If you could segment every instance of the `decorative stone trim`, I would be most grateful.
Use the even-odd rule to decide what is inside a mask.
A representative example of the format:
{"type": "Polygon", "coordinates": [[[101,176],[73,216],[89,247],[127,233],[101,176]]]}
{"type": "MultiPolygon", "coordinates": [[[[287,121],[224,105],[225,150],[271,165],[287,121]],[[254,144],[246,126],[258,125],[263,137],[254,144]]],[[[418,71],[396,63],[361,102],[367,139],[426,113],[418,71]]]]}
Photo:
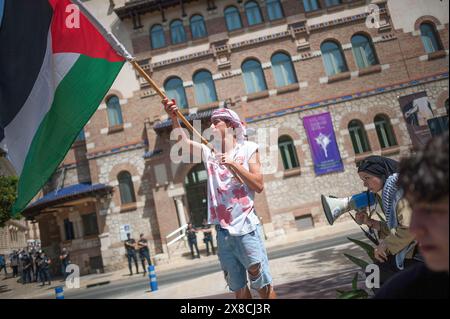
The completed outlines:
{"type": "Polygon", "coordinates": [[[283,178],[287,178],[295,176],[301,175],[301,168],[299,167],[288,170],[285,170],[283,173],[283,178]]]}
{"type": "Polygon", "coordinates": [[[103,128],[100,130],[100,134],[104,135],[108,134],[108,128],[103,128]]]}
{"type": "Polygon", "coordinates": [[[137,208],[137,203],[135,202],[132,203],[124,204],[120,206],[120,213],[129,212],[129,211],[136,210],[137,208]]]}
{"type": "Polygon", "coordinates": [[[266,69],[271,68],[272,65],[271,62],[268,62],[264,63],[261,65],[263,69],[266,69]]]}
{"type": "MultiPolygon", "coordinates": [[[[369,14],[367,13],[362,13],[360,14],[329,21],[309,26],[309,30],[312,31],[327,28],[334,26],[345,24],[350,22],[354,22],[360,20],[365,20],[369,14]]],[[[386,8],[380,8],[380,15],[386,14],[387,12],[386,8]]],[[[318,11],[322,11],[324,10],[320,10],[318,11]]]]}
{"type": "Polygon", "coordinates": [[[118,125],[110,126],[108,129],[108,134],[111,134],[123,131],[124,129],[124,124],[120,124],[118,125]]]}
{"type": "Polygon", "coordinates": [[[398,145],[387,148],[381,149],[381,156],[388,156],[396,154],[399,154],[401,150],[399,146],[398,145]]]}
{"type": "MultiPolygon", "coordinates": [[[[137,143],[126,145],[119,146],[114,148],[100,151],[99,152],[91,153],[86,154],[87,159],[92,159],[119,153],[126,151],[144,148],[145,145],[144,142],[141,142],[137,143]]],[[[96,146],[93,144],[95,143],[90,143],[94,145],[94,147],[90,147],[93,148],[96,146]]]]}
{"type": "Polygon", "coordinates": [[[87,149],[91,149],[95,148],[95,143],[88,143],[86,146],[87,149]]]}
{"type": "Polygon", "coordinates": [[[260,99],[265,98],[269,96],[269,91],[267,90],[264,91],[250,94],[247,97],[247,102],[248,102],[260,99]]]}
{"type": "Polygon", "coordinates": [[[186,81],[184,82],[183,83],[183,87],[188,88],[188,87],[192,87],[194,85],[193,82],[194,81],[186,81]]]}
{"type": "Polygon", "coordinates": [[[382,72],[382,70],[383,70],[381,65],[375,65],[366,68],[360,69],[358,72],[358,76],[363,76],[382,72]]]}
{"type": "Polygon", "coordinates": [[[306,81],[302,81],[304,82],[300,82],[299,85],[300,88],[305,88],[309,86],[308,82],[306,81]]]}
{"type": "Polygon", "coordinates": [[[338,74],[328,77],[328,82],[326,83],[333,83],[350,79],[351,77],[351,73],[349,72],[345,72],[338,74]]]}
{"type": "Polygon", "coordinates": [[[328,83],[329,78],[327,77],[322,77],[319,79],[319,83],[321,84],[325,84],[328,83]]]}
{"type": "Polygon", "coordinates": [[[359,77],[359,71],[353,71],[355,72],[351,72],[351,77],[352,79],[355,78],[359,77]]]}
{"type": "Polygon", "coordinates": [[[345,52],[346,50],[350,50],[352,49],[352,45],[351,43],[347,43],[342,45],[342,48],[345,52]]]}
{"type": "Polygon", "coordinates": [[[444,50],[441,50],[428,54],[428,60],[433,60],[443,58],[447,56],[449,54],[444,50]]]}
{"type": "Polygon", "coordinates": [[[277,95],[278,92],[277,89],[272,89],[274,90],[269,90],[269,96],[273,96],[277,95]]]}
{"type": "Polygon", "coordinates": [[[277,88],[277,90],[276,90],[278,95],[285,93],[287,93],[299,90],[299,85],[298,83],[294,83],[292,84],[277,88]]]}
{"type": "Polygon", "coordinates": [[[446,72],[425,77],[410,81],[376,88],[372,90],[361,92],[359,92],[335,98],[323,100],[293,107],[276,110],[266,113],[245,118],[246,123],[251,123],[266,120],[271,118],[304,111],[320,107],[324,107],[330,105],[336,105],[337,103],[344,102],[390,92],[431,82],[447,79],[450,75],[446,72]]]}

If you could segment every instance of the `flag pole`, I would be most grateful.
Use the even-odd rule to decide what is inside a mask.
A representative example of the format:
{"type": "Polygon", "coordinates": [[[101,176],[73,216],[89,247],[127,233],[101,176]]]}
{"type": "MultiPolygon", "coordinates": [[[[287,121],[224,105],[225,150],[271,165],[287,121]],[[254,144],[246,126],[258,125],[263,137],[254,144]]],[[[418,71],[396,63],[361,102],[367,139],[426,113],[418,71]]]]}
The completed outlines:
{"type": "MultiPolygon", "coordinates": [[[[133,60],[129,60],[129,61],[139,74],[146,79],[146,80],[156,92],[162,99],[166,99],[167,97],[166,95],[157,85],[146,72],[142,68],[137,62],[136,60],[132,59],[133,60]]],[[[209,142],[195,129],[179,110],[177,110],[177,115],[192,133],[196,135],[201,139],[202,143],[213,149],[209,142]]]]}
{"type": "MultiPolygon", "coordinates": [[[[167,99],[166,95],[157,85],[145,71],[137,62],[135,59],[130,59],[128,60],[135,69],[141,76],[145,78],[150,85],[162,99],[167,99]]],[[[196,130],[179,110],[177,110],[176,114],[191,132],[201,139],[201,142],[207,146],[213,151],[215,150],[212,145],[196,130]]],[[[229,167],[233,173],[240,183],[244,184],[242,179],[236,172],[233,167],[229,167]]]]}
{"type": "MultiPolygon", "coordinates": [[[[105,27],[93,16],[83,3],[79,0],[71,0],[74,4],[78,5],[79,8],[84,14],[104,37],[116,51],[120,55],[124,57],[135,69],[140,75],[146,79],[146,80],[162,99],[166,99],[168,97],[166,95],[156,84],[137,62],[135,58],[131,55],[119,40],[111,32],[107,31],[105,27]]],[[[213,151],[215,150],[210,143],[194,128],[179,110],[177,110],[177,117],[181,119],[181,120],[192,133],[200,137],[202,143],[209,147],[213,151]]],[[[243,184],[242,178],[238,175],[231,166],[230,169],[238,180],[243,184]]]]}

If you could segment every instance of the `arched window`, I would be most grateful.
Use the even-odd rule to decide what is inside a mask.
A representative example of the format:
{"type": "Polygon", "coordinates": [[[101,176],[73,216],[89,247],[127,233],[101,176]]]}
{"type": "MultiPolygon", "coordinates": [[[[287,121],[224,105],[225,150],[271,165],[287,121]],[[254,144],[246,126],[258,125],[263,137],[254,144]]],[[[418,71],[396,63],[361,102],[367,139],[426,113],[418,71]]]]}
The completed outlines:
{"type": "Polygon", "coordinates": [[[196,73],[193,78],[195,94],[197,104],[199,105],[211,103],[217,101],[217,95],[214,82],[211,73],[208,71],[203,70],[196,73]]]}
{"type": "Polygon", "coordinates": [[[284,17],[282,6],[280,2],[280,0],[266,0],[266,5],[268,17],[270,21],[280,19],[284,17]]]}
{"type": "Polygon", "coordinates": [[[109,124],[110,127],[123,124],[123,120],[122,115],[119,99],[117,96],[113,95],[107,99],[107,112],[108,116],[109,124]]]}
{"type": "Polygon", "coordinates": [[[348,71],[348,69],[341,47],[336,43],[332,41],[325,41],[321,46],[321,50],[326,71],[327,75],[331,76],[339,73],[348,71]]]}
{"type": "Polygon", "coordinates": [[[277,53],[272,56],[271,62],[274,75],[277,88],[278,87],[285,86],[290,84],[297,83],[297,79],[290,55],[282,53],[277,53]]]}
{"type": "Polygon", "coordinates": [[[181,108],[187,108],[188,106],[187,98],[183,84],[183,82],[180,78],[176,77],[172,77],[167,80],[164,85],[164,90],[166,91],[167,95],[170,99],[175,99],[177,103],[177,105],[181,108]]]}
{"type": "Polygon", "coordinates": [[[303,7],[304,5],[305,12],[309,12],[314,11],[320,9],[319,1],[317,0],[303,0],[303,7]]]}
{"type": "Polygon", "coordinates": [[[245,10],[247,19],[249,26],[250,26],[262,23],[263,21],[261,13],[259,6],[256,2],[252,1],[250,1],[245,4],[245,10]]]}
{"type": "Polygon", "coordinates": [[[122,204],[132,203],[136,202],[134,188],[131,175],[128,171],[123,171],[118,174],[118,179],[120,195],[122,204]]]}
{"type": "Polygon", "coordinates": [[[353,36],[351,40],[352,48],[357,65],[360,69],[379,64],[372,42],[369,38],[360,34],[358,34],[353,36]]]}
{"type": "Polygon", "coordinates": [[[370,146],[368,141],[367,134],[364,128],[364,126],[360,121],[356,120],[353,120],[349,123],[348,128],[352,142],[355,154],[359,154],[370,151],[370,146]]]}
{"type": "Polygon", "coordinates": [[[171,36],[172,44],[176,44],[181,43],[186,41],[186,35],[185,30],[183,24],[181,20],[175,20],[170,24],[171,36]]]}
{"type": "Polygon", "coordinates": [[[421,23],[420,28],[421,38],[424,46],[427,53],[432,53],[443,49],[438,35],[435,26],[429,23],[421,23]]]}
{"type": "Polygon", "coordinates": [[[378,138],[381,148],[386,148],[391,147],[397,145],[397,143],[389,118],[383,115],[378,115],[374,118],[374,122],[378,138]]]}
{"type": "Polygon", "coordinates": [[[151,39],[151,43],[152,49],[156,49],[164,47],[166,45],[165,40],[164,31],[162,26],[158,24],[153,26],[152,27],[150,33],[151,39]]]}
{"type": "Polygon", "coordinates": [[[325,4],[328,8],[329,7],[341,4],[343,2],[340,0],[325,0],[325,4]]]}
{"type": "Polygon", "coordinates": [[[207,32],[205,23],[204,18],[200,15],[195,15],[191,17],[190,21],[190,25],[192,34],[192,38],[195,39],[201,38],[207,36],[207,32]]]}
{"type": "Polygon", "coordinates": [[[231,31],[242,28],[242,23],[239,11],[236,7],[232,6],[229,6],[231,7],[227,7],[224,11],[224,14],[228,31],[231,31]]]}
{"type": "Polygon", "coordinates": [[[281,136],[278,140],[278,145],[281,155],[284,169],[287,170],[299,167],[300,166],[297,157],[296,149],[292,139],[288,136],[281,136]]]}
{"type": "Polygon", "coordinates": [[[255,60],[248,60],[242,64],[242,70],[247,94],[249,94],[261,91],[267,90],[267,87],[262,67],[259,61],[255,60]]]}

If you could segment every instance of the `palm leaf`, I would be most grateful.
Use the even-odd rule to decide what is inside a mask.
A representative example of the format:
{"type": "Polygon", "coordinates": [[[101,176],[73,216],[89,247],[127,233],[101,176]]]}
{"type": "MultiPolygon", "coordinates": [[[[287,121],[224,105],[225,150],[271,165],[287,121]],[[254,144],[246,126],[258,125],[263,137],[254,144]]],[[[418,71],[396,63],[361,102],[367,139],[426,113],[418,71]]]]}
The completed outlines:
{"type": "Polygon", "coordinates": [[[353,290],[357,290],[357,289],[358,273],[355,273],[355,275],[352,281],[352,288],[353,290]]]}
{"type": "Polygon", "coordinates": [[[356,257],[344,253],[344,257],[345,256],[351,261],[358,266],[364,271],[365,271],[365,269],[369,263],[368,263],[365,261],[356,257]]]}
{"type": "Polygon", "coordinates": [[[380,221],[385,222],[386,222],[385,218],[377,211],[375,211],[375,212],[380,220],[380,221]]]}
{"type": "Polygon", "coordinates": [[[342,294],[337,298],[341,299],[358,299],[367,298],[368,296],[367,292],[364,290],[360,289],[358,290],[354,290],[346,292],[342,294]]]}
{"type": "Polygon", "coordinates": [[[366,251],[366,252],[372,261],[374,262],[376,261],[374,255],[374,247],[369,244],[366,243],[359,240],[354,239],[347,237],[347,239],[351,241],[366,251]]]}

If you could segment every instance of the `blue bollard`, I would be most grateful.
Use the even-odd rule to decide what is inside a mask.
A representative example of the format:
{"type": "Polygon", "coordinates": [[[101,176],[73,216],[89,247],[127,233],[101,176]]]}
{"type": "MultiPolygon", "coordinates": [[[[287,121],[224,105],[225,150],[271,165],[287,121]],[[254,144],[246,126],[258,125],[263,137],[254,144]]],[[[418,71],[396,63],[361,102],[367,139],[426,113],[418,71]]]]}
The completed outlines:
{"type": "Polygon", "coordinates": [[[149,265],[148,268],[149,276],[148,274],[150,281],[150,287],[152,292],[157,291],[158,289],[158,285],[156,275],[155,268],[153,265],[149,265]]]}
{"type": "Polygon", "coordinates": [[[55,290],[56,299],[64,299],[64,291],[62,286],[58,286],[60,287],[56,287],[55,290]]]}

